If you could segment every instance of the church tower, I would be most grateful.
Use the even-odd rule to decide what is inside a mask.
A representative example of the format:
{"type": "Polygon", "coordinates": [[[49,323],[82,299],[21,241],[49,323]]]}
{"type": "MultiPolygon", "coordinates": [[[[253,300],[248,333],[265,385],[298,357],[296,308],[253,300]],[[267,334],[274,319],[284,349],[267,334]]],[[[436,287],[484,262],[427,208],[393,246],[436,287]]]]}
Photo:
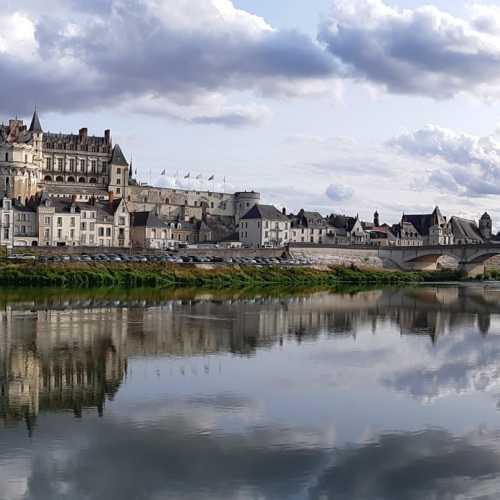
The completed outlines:
{"type": "Polygon", "coordinates": [[[492,236],[492,220],[488,213],[486,211],[482,216],[479,222],[479,229],[480,233],[484,240],[490,240],[492,236]]]}
{"type": "Polygon", "coordinates": [[[29,130],[22,120],[16,118],[9,120],[9,125],[0,125],[0,197],[7,197],[22,203],[37,193],[38,185],[42,178],[43,144],[43,130],[41,126],[37,111],[35,109],[29,130]]]}

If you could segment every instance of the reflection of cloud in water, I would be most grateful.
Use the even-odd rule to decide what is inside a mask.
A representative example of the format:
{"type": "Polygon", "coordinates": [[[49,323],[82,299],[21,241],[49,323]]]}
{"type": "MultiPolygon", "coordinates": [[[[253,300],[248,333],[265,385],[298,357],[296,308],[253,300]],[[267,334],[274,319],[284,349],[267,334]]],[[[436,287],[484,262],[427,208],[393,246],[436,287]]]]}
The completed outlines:
{"type": "Polygon", "coordinates": [[[500,385],[500,336],[493,335],[486,338],[480,338],[476,335],[466,332],[461,338],[457,335],[448,337],[443,337],[437,345],[432,347],[421,364],[407,369],[402,369],[384,377],[383,382],[388,388],[407,393],[416,398],[428,401],[450,394],[460,394],[494,389],[500,385]]]}
{"type": "Polygon", "coordinates": [[[500,487],[500,457],[497,450],[499,435],[473,434],[457,438],[444,430],[429,430],[417,433],[391,434],[382,435],[378,441],[355,447],[339,450],[335,457],[334,464],[322,473],[310,492],[310,498],[318,499],[353,500],[372,500],[376,499],[393,500],[414,500],[418,499],[447,500],[460,498],[489,499],[497,498],[500,487]]]}

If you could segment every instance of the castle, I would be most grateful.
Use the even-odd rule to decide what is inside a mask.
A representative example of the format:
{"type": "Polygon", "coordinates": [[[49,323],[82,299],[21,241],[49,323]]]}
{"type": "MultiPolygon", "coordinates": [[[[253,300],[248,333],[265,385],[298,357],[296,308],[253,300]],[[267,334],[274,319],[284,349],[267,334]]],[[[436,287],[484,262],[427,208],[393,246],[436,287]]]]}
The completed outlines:
{"type": "Polygon", "coordinates": [[[110,130],[105,130],[103,136],[90,136],[86,128],[81,128],[78,134],[65,134],[44,132],[37,110],[35,110],[29,127],[17,118],[9,120],[8,125],[0,125],[0,198],[8,198],[23,206],[42,192],[50,198],[62,198],[80,202],[92,200],[124,199],[127,203],[129,212],[141,211],[146,212],[154,211],[160,216],[187,221],[194,218],[200,220],[207,216],[227,217],[233,219],[235,223],[260,199],[260,194],[253,192],[229,193],[154,187],[137,183],[134,179],[133,170],[118,144],[113,144],[110,130]]]}

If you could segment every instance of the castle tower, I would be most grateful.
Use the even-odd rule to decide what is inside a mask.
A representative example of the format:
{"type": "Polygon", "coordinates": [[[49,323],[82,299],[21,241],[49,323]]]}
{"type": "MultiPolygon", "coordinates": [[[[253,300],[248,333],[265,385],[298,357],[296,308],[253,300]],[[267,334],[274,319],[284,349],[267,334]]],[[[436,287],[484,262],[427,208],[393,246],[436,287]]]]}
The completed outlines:
{"type": "Polygon", "coordinates": [[[128,194],[128,188],[130,177],[129,163],[127,161],[119,145],[117,143],[113,148],[110,162],[109,175],[109,186],[108,191],[114,194],[116,198],[126,198],[128,194]]]}
{"type": "Polygon", "coordinates": [[[35,111],[29,128],[20,120],[16,118],[9,121],[9,125],[0,125],[0,195],[14,199],[23,203],[37,193],[38,185],[42,177],[42,164],[43,130],[41,126],[37,111],[35,111]]]}
{"type": "Polygon", "coordinates": [[[380,222],[379,215],[378,211],[375,211],[374,216],[373,223],[375,227],[380,227],[380,222]]]}
{"type": "Polygon", "coordinates": [[[235,205],[235,211],[234,209],[236,223],[239,223],[240,218],[244,216],[254,205],[260,203],[260,194],[252,191],[250,192],[241,192],[235,193],[234,201],[235,205]]]}
{"type": "Polygon", "coordinates": [[[490,240],[492,236],[492,220],[488,213],[486,211],[482,216],[479,222],[479,229],[480,233],[484,240],[490,240]]]}

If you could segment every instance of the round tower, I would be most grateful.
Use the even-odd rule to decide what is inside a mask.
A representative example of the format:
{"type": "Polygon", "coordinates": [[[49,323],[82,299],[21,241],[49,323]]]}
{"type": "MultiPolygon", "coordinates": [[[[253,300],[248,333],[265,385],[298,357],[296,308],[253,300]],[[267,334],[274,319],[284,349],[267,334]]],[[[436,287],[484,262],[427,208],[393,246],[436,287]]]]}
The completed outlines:
{"type": "Polygon", "coordinates": [[[484,240],[490,240],[492,236],[492,220],[488,213],[486,211],[482,216],[479,222],[479,229],[480,233],[484,240]]]}
{"type": "Polygon", "coordinates": [[[239,223],[240,218],[244,216],[254,205],[260,203],[260,193],[251,191],[249,192],[239,192],[235,193],[235,217],[236,223],[239,223]]]}

